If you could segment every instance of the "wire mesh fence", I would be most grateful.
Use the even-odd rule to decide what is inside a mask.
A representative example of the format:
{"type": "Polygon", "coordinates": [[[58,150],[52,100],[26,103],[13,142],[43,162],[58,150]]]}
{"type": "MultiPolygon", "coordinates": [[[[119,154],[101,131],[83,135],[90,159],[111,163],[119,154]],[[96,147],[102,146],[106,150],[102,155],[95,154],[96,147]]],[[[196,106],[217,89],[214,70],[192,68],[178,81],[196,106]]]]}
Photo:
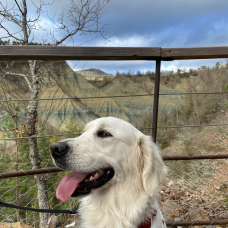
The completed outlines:
{"type": "MultiPolygon", "coordinates": [[[[23,94],[15,88],[10,88],[9,83],[17,79],[14,74],[3,74],[1,81],[1,123],[5,126],[11,122],[11,132],[5,130],[4,135],[1,139],[0,173],[32,169],[29,157],[28,144],[28,138],[36,137],[41,158],[41,168],[53,167],[49,152],[50,143],[69,137],[75,137],[81,133],[61,131],[59,126],[69,127],[71,125],[79,132],[82,128],[82,124],[95,118],[110,115],[119,117],[130,122],[147,135],[152,135],[152,118],[154,83],[150,75],[145,76],[144,81],[146,85],[142,91],[142,84],[136,89],[134,80],[124,75],[117,77],[120,89],[119,94],[109,95],[115,90],[111,87],[113,80],[106,84],[104,89],[97,89],[94,84],[71,70],[61,62],[55,63],[49,61],[48,64],[41,61],[40,65],[43,76],[41,88],[41,97],[32,100],[38,102],[38,108],[37,134],[30,136],[25,135],[25,122],[29,93],[24,83],[18,82],[23,94]],[[76,121],[76,125],[71,122],[71,115],[76,121]],[[93,100],[97,99],[97,106],[93,100]],[[8,116],[8,121],[3,121],[8,116]],[[16,105],[20,103],[20,108],[16,105]],[[54,68],[58,65],[58,69],[54,68]]],[[[218,87],[218,83],[224,86],[227,82],[227,70],[224,66],[223,72],[224,76],[220,78],[219,82],[212,86],[208,85],[204,92],[200,92],[195,84],[191,83],[190,92],[180,92],[163,88],[160,97],[157,142],[163,151],[163,155],[167,157],[183,155],[190,157],[199,155],[210,156],[220,156],[228,154],[227,107],[227,93],[222,86],[218,87]],[[207,105],[206,110],[200,109],[203,104],[207,105]],[[209,103],[218,104],[218,106],[208,106],[209,103]],[[183,108],[186,101],[189,107],[183,108]],[[220,92],[215,91],[219,88],[220,92]],[[200,96],[205,98],[201,100],[200,96]],[[213,119],[217,115],[217,119],[213,119]]],[[[165,162],[169,169],[169,174],[162,186],[160,204],[166,221],[170,220],[176,222],[187,221],[194,225],[194,221],[206,221],[210,222],[228,219],[227,209],[228,205],[228,178],[227,159],[213,160],[166,160],[165,162]]],[[[36,182],[34,176],[24,176],[15,178],[0,179],[0,201],[27,207],[39,208],[36,182]]],[[[40,214],[38,213],[6,208],[0,208],[0,226],[7,227],[9,223],[21,222],[32,227],[40,227],[40,214]]],[[[49,203],[51,209],[72,209],[77,205],[77,201],[72,199],[65,203],[60,203],[55,196],[55,191],[65,172],[59,173],[46,173],[43,177],[47,185],[47,192],[49,203]]],[[[79,220],[77,215],[56,214],[59,220],[57,227],[64,227],[79,220]]],[[[27,65],[15,62],[10,65],[12,71],[19,74],[21,70],[26,71],[27,65]]],[[[206,72],[201,72],[203,80],[206,72]]],[[[215,68],[209,74],[216,73],[215,68]]],[[[228,227],[224,224],[216,227],[228,227]]],[[[2,68],[8,65],[1,65],[2,68]]]]}
{"type": "MultiPolygon", "coordinates": [[[[169,171],[168,175],[162,186],[160,202],[162,212],[166,220],[181,221],[205,221],[215,221],[228,219],[228,207],[227,203],[228,195],[227,191],[228,185],[228,168],[227,160],[223,159],[219,160],[213,160],[178,161],[165,161],[169,171]]],[[[35,181],[33,176],[26,176],[15,178],[6,178],[0,179],[1,185],[0,191],[1,193],[0,201],[27,207],[38,208],[37,189],[35,181]]],[[[1,208],[0,213],[1,223],[14,223],[18,220],[33,227],[40,227],[40,222],[39,213],[6,208],[1,208]]],[[[70,210],[77,205],[77,201],[72,199],[65,203],[58,201],[55,196],[55,191],[61,179],[67,172],[61,172],[59,173],[46,173],[45,178],[48,188],[47,190],[49,198],[49,202],[51,209],[66,209],[70,210]]],[[[77,215],[55,214],[59,219],[58,227],[66,226],[80,220],[77,215]]]]}
{"type": "MultiPolygon", "coordinates": [[[[1,193],[0,202],[6,202],[16,205],[22,205],[25,207],[35,208],[39,208],[39,205],[37,197],[37,187],[33,176],[27,176],[23,177],[19,177],[16,181],[16,178],[6,179],[1,179],[1,187],[0,189],[1,193]]],[[[4,224],[10,223],[21,222],[28,225],[32,227],[40,227],[40,217],[39,213],[9,208],[5,208],[1,207],[0,210],[0,215],[1,227],[4,227],[4,224]]],[[[70,210],[76,207],[77,201],[72,199],[67,203],[63,203],[57,200],[55,196],[55,191],[58,185],[60,177],[56,174],[51,173],[45,175],[45,180],[47,184],[47,190],[50,207],[52,209],[68,209],[70,210]]],[[[77,215],[60,214],[56,214],[59,219],[58,227],[62,227],[77,220],[77,215]]],[[[63,173],[61,176],[65,175],[63,173]]]]}
{"type": "Polygon", "coordinates": [[[162,209],[166,220],[172,219],[176,221],[194,221],[228,219],[227,196],[227,184],[228,180],[227,165],[227,160],[202,160],[200,161],[165,161],[169,169],[169,175],[162,189],[161,198],[162,209]]]}

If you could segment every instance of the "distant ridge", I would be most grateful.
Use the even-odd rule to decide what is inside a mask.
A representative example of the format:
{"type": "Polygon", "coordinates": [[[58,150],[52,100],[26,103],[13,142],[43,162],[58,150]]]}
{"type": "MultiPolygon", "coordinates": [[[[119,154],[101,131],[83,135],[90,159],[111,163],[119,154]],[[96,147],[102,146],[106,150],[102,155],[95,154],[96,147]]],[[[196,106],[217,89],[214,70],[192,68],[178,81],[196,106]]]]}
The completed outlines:
{"type": "Polygon", "coordinates": [[[89,68],[91,69],[88,69],[76,71],[75,72],[79,73],[84,76],[87,77],[114,77],[113,75],[105,73],[104,71],[97,69],[93,68],[89,68]]]}

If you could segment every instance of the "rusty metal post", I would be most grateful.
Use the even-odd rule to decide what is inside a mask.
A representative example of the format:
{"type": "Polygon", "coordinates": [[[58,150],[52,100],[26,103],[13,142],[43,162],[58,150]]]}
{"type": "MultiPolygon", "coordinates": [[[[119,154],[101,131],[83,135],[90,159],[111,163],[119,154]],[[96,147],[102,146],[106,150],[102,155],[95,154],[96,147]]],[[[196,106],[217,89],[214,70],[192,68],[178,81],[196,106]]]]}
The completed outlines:
{"type": "Polygon", "coordinates": [[[161,63],[161,59],[157,59],[159,60],[156,60],[156,64],[155,79],[154,97],[153,116],[152,131],[152,136],[154,140],[155,144],[156,142],[157,134],[157,130],[158,114],[158,110],[159,96],[160,80],[160,73],[161,63]]]}

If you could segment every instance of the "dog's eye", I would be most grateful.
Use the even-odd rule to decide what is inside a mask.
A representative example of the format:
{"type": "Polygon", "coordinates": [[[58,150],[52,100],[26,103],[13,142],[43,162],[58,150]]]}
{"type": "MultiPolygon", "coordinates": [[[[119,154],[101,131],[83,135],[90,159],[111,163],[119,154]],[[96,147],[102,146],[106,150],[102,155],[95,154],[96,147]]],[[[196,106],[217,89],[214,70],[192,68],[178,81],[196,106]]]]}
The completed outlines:
{"type": "Polygon", "coordinates": [[[100,137],[104,137],[102,138],[107,137],[111,137],[112,136],[109,132],[105,131],[102,131],[98,133],[99,138],[100,137]]]}

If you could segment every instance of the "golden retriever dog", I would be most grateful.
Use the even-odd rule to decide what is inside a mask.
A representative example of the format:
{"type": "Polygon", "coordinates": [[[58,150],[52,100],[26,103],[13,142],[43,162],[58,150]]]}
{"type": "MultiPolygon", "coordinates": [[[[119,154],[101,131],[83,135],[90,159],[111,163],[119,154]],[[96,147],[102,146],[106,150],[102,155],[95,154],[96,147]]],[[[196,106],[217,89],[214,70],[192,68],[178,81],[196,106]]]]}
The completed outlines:
{"type": "Polygon", "coordinates": [[[82,134],[76,138],[71,138],[52,144],[50,148],[55,165],[63,169],[72,171],[69,175],[65,176],[60,183],[56,191],[56,195],[59,200],[65,202],[71,197],[79,197],[80,201],[79,212],[81,219],[81,228],[136,228],[141,227],[162,228],[166,227],[162,214],[159,208],[157,200],[159,196],[160,184],[166,173],[166,167],[163,162],[159,149],[153,141],[151,136],[146,136],[129,123],[120,119],[111,117],[97,119],[88,123],[85,127],[82,134]]]}

